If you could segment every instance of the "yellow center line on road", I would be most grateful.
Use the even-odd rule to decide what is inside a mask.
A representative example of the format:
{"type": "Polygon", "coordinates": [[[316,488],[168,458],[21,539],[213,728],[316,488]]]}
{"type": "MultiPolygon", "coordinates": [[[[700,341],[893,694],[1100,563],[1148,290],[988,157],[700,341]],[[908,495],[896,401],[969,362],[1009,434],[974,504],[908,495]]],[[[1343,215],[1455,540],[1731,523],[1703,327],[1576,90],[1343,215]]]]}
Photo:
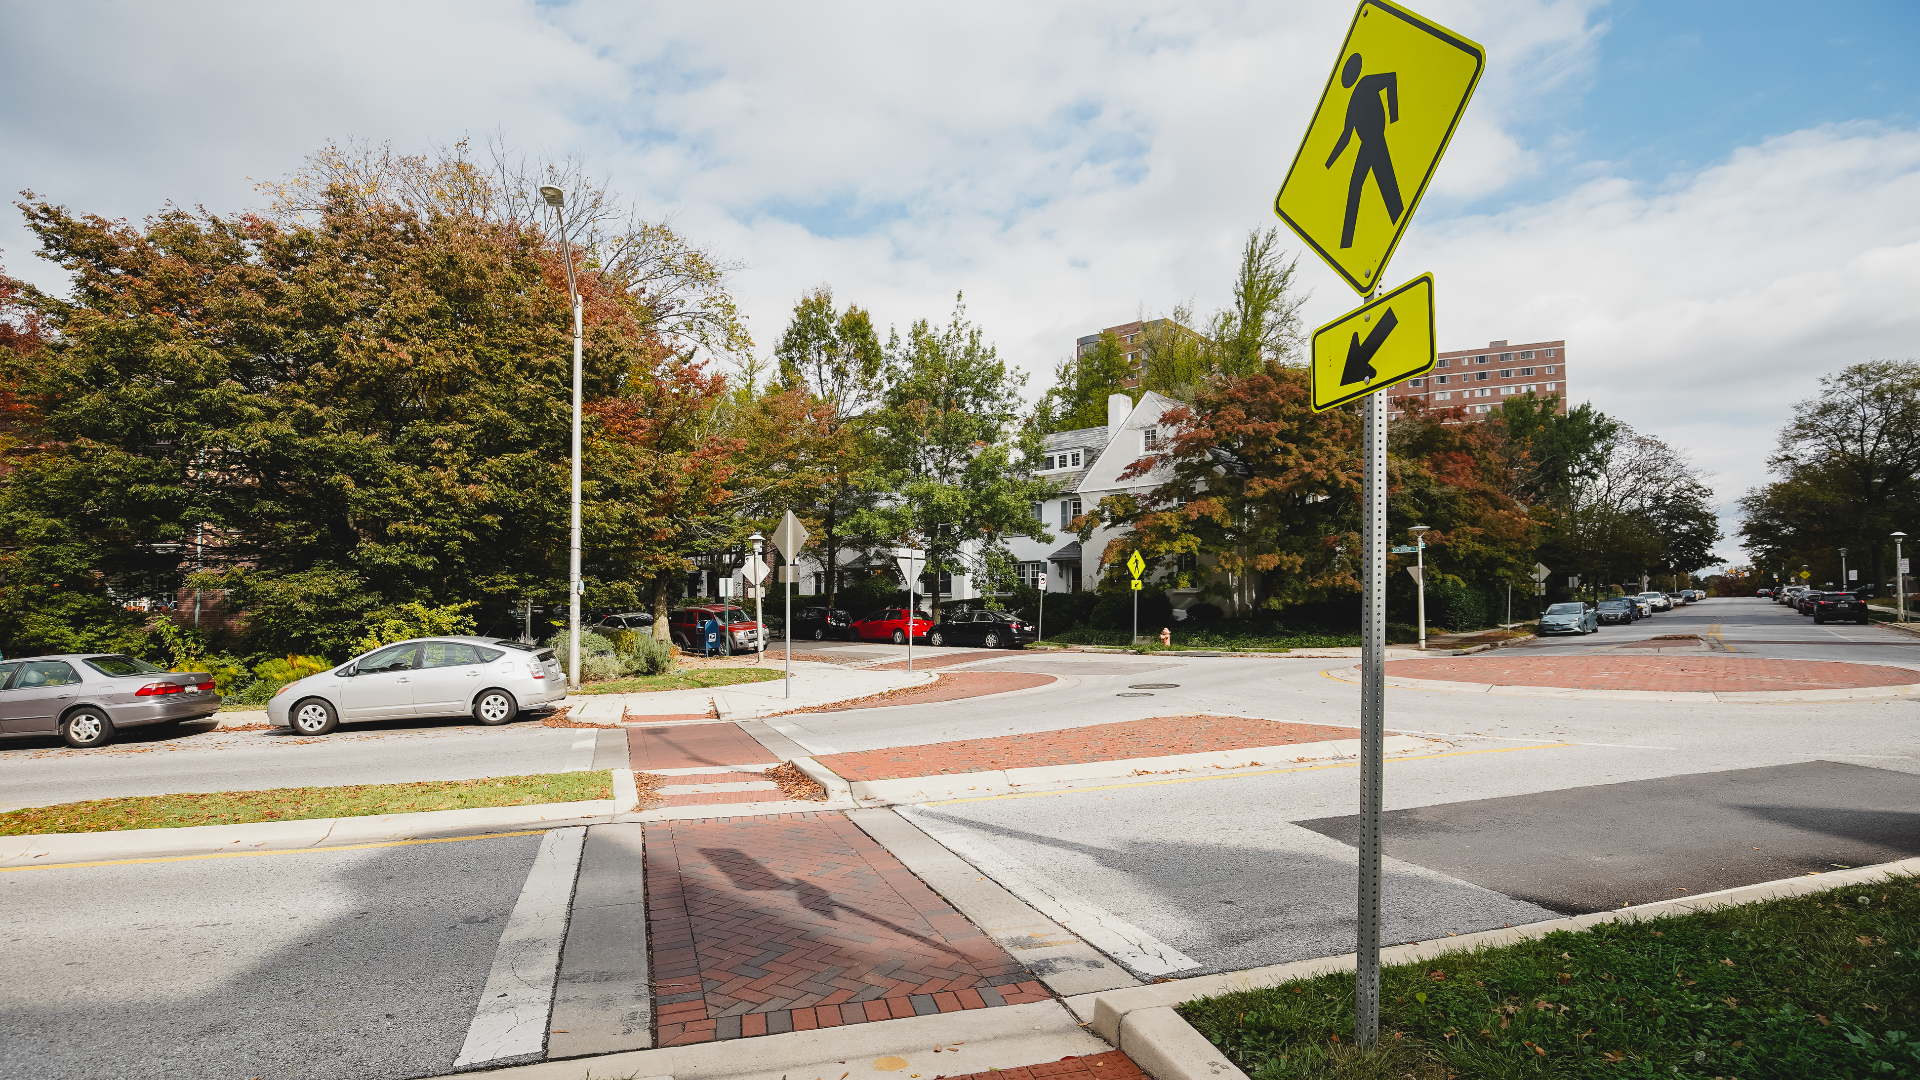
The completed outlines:
{"type": "Polygon", "coordinates": [[[336,852],[539,835],[548,830],[530,830],[454,837],[415,839],[325,847],[219,852],[180,856],[140,858],[71,863],[58,863],[0,867],[0,872],[49,869],[67,869],[152,863],[164,863],[257,856],[284,855],[336,852]]]}
{"type": "MultiPolygon", "coordinates": [[[[1061,789],[1050,791],[1015,793],[944,800],[919,804],[925,806],[932,806],[1073,794],[1088,792],[1274,776],[1295,773],[1355,767],[1359,766],[1358,760],[1258,772],[1225,774],[1061,789]]],[[[1386,758],[1385,763],[1423,761],[1474,755],[1570,747],[1584,745],[1565,742],[1512,747],[1490,748],[1406,757],[1386,758]]]]}

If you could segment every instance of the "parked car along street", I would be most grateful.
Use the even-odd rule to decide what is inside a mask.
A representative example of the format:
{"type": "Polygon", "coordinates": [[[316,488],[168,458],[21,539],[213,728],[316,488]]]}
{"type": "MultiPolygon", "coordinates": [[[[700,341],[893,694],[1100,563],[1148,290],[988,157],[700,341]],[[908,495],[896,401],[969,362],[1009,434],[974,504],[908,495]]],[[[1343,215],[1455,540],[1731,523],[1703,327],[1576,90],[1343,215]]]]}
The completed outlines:
{"type": "Polygon", "coordinates": [[[674,645],[683,651],[697,653],[704,652],[704,626],[709,620],[721,624],[721,652],[726,653],[751,652],[760,647],[765,635],[764,628],[740,607],[725,604],[694,605],[670,612],[668,618],[670,637],[674,645]]]}
{"type": "Polygon", "coordinates": [[[951,612],[946,620],[928,632],[927,639],[931,646],[954,645],[979,645],[988,648],[1017,647],[1037,640],[1037,629],[1031,624],[1009,613],[989,611],[951,612]]]}
{"type": "Polygon", "coordinates": [[[1582,602],[1553,603],[1539,619],[1539,634],[1544,635],[1562,633],[1585,634],[1599,631],[1599,622],[1597,614],[1593,608],[1582,602]]]}
{"type": "Polygon", "coordinates": [[[217,712],[222,702],[209,672],[171,673],[152,664],[121,654],[63,654],[0,662],[0,738],[60,736],[69,747],[88,748],[110,744],[117,729],[201,719],[217,712]]]}
{"type": "Polygon", "coordinates": [[[654,619],[651,613],[643,612],[626,612],[608,615],[590,628],[592,632],[604,636],[611,637],[621,632],[645,630],[652,628],[654,619]]]}
{"type": "Polygon", "coordinates": [[[1867,603],[1856,594],[1844,592],[1823,593],[1814,605],[1813,617],[1815,624],[1823,624],[1830,621],[1850,621],[1865,625],[1871,622],[1867,603]]]}
{"type": "Polygon", "coordinates": [[[441,717],[470,714],[481,724],[491,726],[509,723],[523,710],[562,700],[567,692],[565,679],[553,650],[511,641],[468,637],[416,639],[385,646],[337,668],[287,684],[267,705],[269,721],[277,727],[291,727],[298,735],[326,735],[345,722],[415,716],[441,717]]]}
{"type": "Polygon", "coordinates": [[[1658,591],[1648,590],[1637,594],[1647,601],[1651,610],[1656,612],[1672,610],[1673,602],[1666,594],[1658,591]]]}
{"type": "MultiPolygon", "coordinates": [[[[854,622],[852,628],[859,639],[866,641],[889,641],[895,644],[905,644],[908,638],[909,628],[905,609],[889,608],[874,612],[854,622]]],[[[929,618],[923,614],[916,612],[911,624],[911,635],[916,638],[924,637],[934,626],[929,618]]]]}
{"type": "Polygon", "coordinates": [[[792,635],[798,639],[824,640],[830,638],[852,641],[856,636],[852,628],[853,619],[850,613],[844,610],[821,607],[806,607],[794,612],[792,635]]]}
{"type": "Polygon", "coordinates": [[[1597,622],[1605,624],[1632,624],[1640,618],[1638,606],[1632,600],[1625,598],[1612,598],[1599,601],[1596,609],[1597,622]]]}

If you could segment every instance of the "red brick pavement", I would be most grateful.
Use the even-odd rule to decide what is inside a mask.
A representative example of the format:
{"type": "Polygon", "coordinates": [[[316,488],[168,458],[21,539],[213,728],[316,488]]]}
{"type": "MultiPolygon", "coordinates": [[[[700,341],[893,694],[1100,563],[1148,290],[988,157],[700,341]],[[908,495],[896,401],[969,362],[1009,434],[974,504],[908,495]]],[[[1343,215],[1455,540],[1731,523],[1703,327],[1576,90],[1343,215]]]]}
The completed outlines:
{"type": "Polygon", "coordinates": [[[665,822],[646,826],[648,916],[653,948],[657,1045],[668,1046],[1045,1000],[1050,996],[1023,968],[841,813],[804,813],[761,817],[665,822]]]}
{"type": "Polygon", "coordinates": [[[1357,738],[1359,729],[1222,716],[1190,715],[1162,717],[1069,729],[830,755],[819,758],[822,764],[847,780],[870,780],[1116,760],[1253,747],[1357,738]]]}
{"type": "Polygon", "coordinates": [[[1494,653],[1479,657],[1396,660],[1385,663],[1389,676],[1491,684],[1596,689],[1721,692],[1859,688],[1920,683],[1920,670],[1843,662],[1786,660],[1716,656],[1661,657],[1620,655],[1576,657],[1520,657],[1494,653]]]}
{"type": "MultiPolygon", "coordinates": [[[[750,790],[743,791],[669,794],[661,796],[655,806],[721,805],[728,804],[783,801],[787,797],[779,790],[750,790]]],[[[768,782],[768,777],[760,772],[717,771],[710,773],[685,774],[661,777],[662,786],[684,786],[710,784],[749,782],[768,782]]]]}
{"type": "MultiPolygon", "coordinates": [[[[762,746],[733,723],[717,721],[709,724],[629,728],[628,733],[630,767],[637,772],[653,772],[657,770],[767,763],[779,760],[778,755],[762,746]]],[[[693,782],[669,778],[668,783],[693,782]]]]}
{"type": "MultiPolygon", "coordinates": [[[[913,658],[914,670],[928,670],[1006,655],[1000,650],[978,650],[950,651],[943,648],[937,651],[924,653],[917,652],[913,658]]],[[[903,671],[907,669],[907,661],[901,660],[873,666],[867,670],[890,671],[903,671]]]]}
{"type": "Polygon", "coordinates": [[[1056,1062],[1006,1069],[999,1069],[957,1077],[936,1078],[936,1080],[1147,1080],[1147,1075],[1119,1050],[1101,1054],[1065,1058],[1056,1062]]]}
{"type": "Polygon", "coordinates": [[[652,723],[683,722],[716,719],[715,715],[711,712],[699,714],[667,714],[649,715],[625,714],[624,723],[652,723]]]}
{"type": "Polygon", "coordinates": [[[795,709],[791,713],[817,713],[926,704],[984,696],[1045,685],[1057,680],[1055,676],[1035,673],[1009,672],[958,671],[941,673],[933,684],[922,688],[908,687],[849,701],[795,709]]]}

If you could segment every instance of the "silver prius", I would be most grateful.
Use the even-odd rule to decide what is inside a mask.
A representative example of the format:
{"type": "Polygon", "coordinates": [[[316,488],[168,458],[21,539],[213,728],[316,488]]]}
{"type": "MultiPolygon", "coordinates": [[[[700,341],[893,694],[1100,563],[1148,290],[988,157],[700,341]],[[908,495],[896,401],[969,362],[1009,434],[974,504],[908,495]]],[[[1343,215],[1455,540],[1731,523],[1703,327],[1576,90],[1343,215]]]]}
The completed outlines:
{"type": "Polygon", "coordinates": [[[121,654],[63,654],[0,662],[0,738],[60,736],[70,747],[87,748],[110,744],[117,729],[199,719],[217,713],[222,701],[208,672],[170,672],[146,662],[121,654]]]}
{"type": "Polygon", "coordinates": [[[567,696],[564,677],[552,650],[515,642],[469,637],[413,639],[382,647],[337,668],[287,684],[270,701],[267,708],[270,723],[309,736],[325,735],[346,722],[411,717],[444,717],[468,714],[487,726],[509,723],[521,710],[557,702],[567,696]]]}

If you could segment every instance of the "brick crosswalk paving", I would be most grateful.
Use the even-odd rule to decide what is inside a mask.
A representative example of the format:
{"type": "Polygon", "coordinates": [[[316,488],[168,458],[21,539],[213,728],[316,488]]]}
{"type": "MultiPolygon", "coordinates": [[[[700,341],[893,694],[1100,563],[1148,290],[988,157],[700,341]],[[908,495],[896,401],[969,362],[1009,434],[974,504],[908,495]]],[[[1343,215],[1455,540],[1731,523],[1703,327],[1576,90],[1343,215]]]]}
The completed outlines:
{"type": "Polygon", "coordinates": [[[819,758],[822,764],[847,780],[869,780],[1081,763],[1358,738],[1359,729],[1225,716],[1187,715],[1155,718],[1050,731],[830,755],[819,758]]]}
{"type": "Polygon", "coordinates": [[[1121,1051],[1113,1051],[1102,1054],[1068,1057],[1054,1062],[944,1078],[944,1080],[1146,1080],[1146,1074],[1121,1051]]]}
{"type": "Polygon", "coordinates": [[[653,943],[657,1046],[679,1045],[1044,1000],[1050,995],[1029,973],[841,813],[805,813],[746,818],[686,820],[649,825],[646,829],[648,918],[653,943]]]}
{"type": "Polygon", "coordinates": [[[1920,673],[1908,668],[1833,661],[1812,661],[1714,656],[1664,657],[1615,655],[1522,657],[1496,654],[1477,657],[1393,660],[1385,663],[1388,676],[1489,684],[1589,689],[1716,692],[1783,691],[1876,687],[1920,683],[1920,673]]]}
{"type": "Polygon", "coordinates": [[[790,713],[817,713],[928,704],[997,694],[1049,684],[1056,681],[1055,675],[1021,672],[983,671],[941,672],[937,681],[929,686],[902,688],[855,700],[794,709],[790,713]]]}
{"type": "MultiPolygon", "coordinates": [[[[916,670],[928,670],[986,659],[1004,654],[994,650],[947,651],[943,649],[935,652],[920,653],[913,658],[913,665],[916,670]]],[[[888,663],[871,665],[869,670],[884,671],[903,671],[907,669],[907,661],[902,659],[888,663]]]]}
{"type": "Polygon", "coordinates": [[[630,767],[638,772],[654,772],[664,769],[678,770],[714,766],[717,773],[725,767],[752,764],[769,764],[779,760],[778,755],[766,749],[732,722],[715,722],[710,724],[636,727],[629,729],[630,767]]]}

